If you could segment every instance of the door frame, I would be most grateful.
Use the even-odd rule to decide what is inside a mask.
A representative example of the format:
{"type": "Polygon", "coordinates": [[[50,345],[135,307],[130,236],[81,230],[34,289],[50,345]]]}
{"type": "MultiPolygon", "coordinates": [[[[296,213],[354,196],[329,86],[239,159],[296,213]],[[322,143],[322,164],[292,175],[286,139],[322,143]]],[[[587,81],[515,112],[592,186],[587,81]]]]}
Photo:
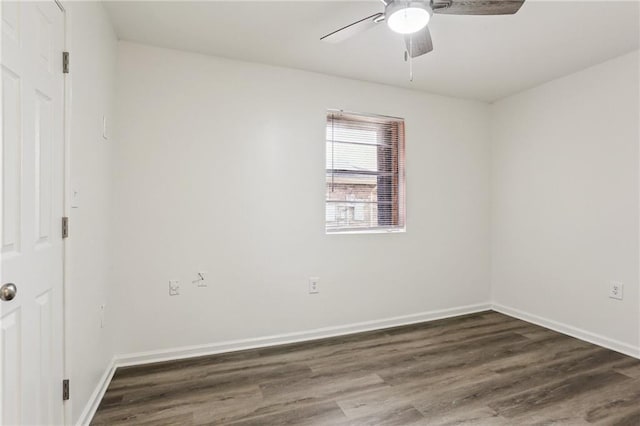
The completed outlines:
{"type": "MultiPolygon", "coordinates": [[[[63,168],[62,191],[62,217],[70,217],[70,200],[71,148],[71,80],[70,73],[63,74],[63,113],[62,122],[63,134],[63,164],[58,165],[63,168]]],[[[62,243],[62,332],[62,372],[64,380],[70,378],[72,369],[69,360],[70,343],[71,305],[71,293],[69,283],[70,257],[70,245],[68,239],[63,238],[62,243]]],[[[65,6],[68,0],[49,0],[55,2],[63,15],[63,51],[69,51],[71,42],[70,35],[70,12],[65,6]]],[[[71,424],[73,420],[72,399],[62,402],[62,420],[65,425],[71,424]]]]}
{"type": "MultiPolygon", "coordinates": [[[[63,74],[63,154],[62,211],[64,217],[70,217],[71,191],[70,187],[71,177],[71,145],[72,89],[71,72],[63,74]]],[[[64,379],[70,379],[72,372],[72,367],[70,363],[71,339],[70,327],[71,321],[71,292],[69,281],[71,267],[70,260],[70,244],[68,239],[64,237],[62,245],[63,256],[62,275],[62,321],[63,325],[62,336],[62,370],[64,379]]],[[[70,33],[71,21],[70,12],[66,5],[68,0],[53,0],[63,13],[63,25],[64,29],[63,48],[66,52],[70,51],[71,41],[70,33]]],[[[63,402],[63,423],[68,426],[73,420],[72,399],[63,402]]]]}

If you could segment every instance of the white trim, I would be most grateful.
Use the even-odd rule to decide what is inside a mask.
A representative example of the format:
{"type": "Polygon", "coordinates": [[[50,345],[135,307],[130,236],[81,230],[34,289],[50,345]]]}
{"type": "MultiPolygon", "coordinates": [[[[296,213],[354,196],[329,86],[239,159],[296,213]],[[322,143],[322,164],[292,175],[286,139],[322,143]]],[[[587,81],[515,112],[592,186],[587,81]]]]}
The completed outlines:
{"type": "MultiPolygon", "coordinates": [[[[63,377],[67,379],[71,377],[72,373],[71,359],[72,347],[71,329],[72,319],[71,313],[72,301],[70,273],[71,269],[71,247],[68,239],[63,239],[63,319],[63,377]]],[[[63,123],[64,139],[64,151],[63,204],[63,215],[69,218],[70,204],[71,160],[71,103],[72,99],[71,86],[71,75],[63,73],[64,95],[63,123]]],[[[65,29],[64,40],[64,50],[69,51],[71,44],[72,20],[72,12],[64,9],[64,25],[65,29]]],[[[71,424],[73,420],[73,400],[63,401],[64,424],[71,424]]],[[[60,6],[61,2],[55,1],[60,6]]]]}
{"type": "Polygon", "coordinates": [[[545,318],[526,312],[499,304],[494,303],[491,308],[497,312],[516,318],[547,328],[596,345],[622,353],[629,356],[640,359],[640,347],[636,347],[632,345],[622,342],[597,334],[563,323],[545,318]]]}
{"type": "MultiPolygon", "coordinates": [[[[640,311],[637,319],[638,323],[638,344],[640,347],[640,311]]],[[[636,281],[636,285],[638,290],[638,306],[640,309],[640,281],[636,281]]],[[[638,106],[640,110],[640,87],[637,94],[638,96],[638,106]]],[[[640,277],[640,258],[638,258],[638,277],[640,277]]],[[[640,188],[640,172],[637,177],[638,188],[640,188]]],[[[639,234],[637,239],[640,245],[640,225],[638,229],[639,234]]],[[[638,163],[640,166],[640,150],[638,150],[638,163]]],[[[640,56],[639,54],[637,66],[640,66],[640,56]]],[[[638,199],[639,202],[638,207],[640,212],[640,196],[638,199]]],[[[637,18],[640,19],[640,9],[639,9],[637,18]]],[[[636,142],[640,145],[640,139],[636,142]]],[[[638,218],[640,224],[640,215],[638,218]]],[[[640,116],[637,118],[640,119],[640,116]]]]}
{"type": "Polygon", "coordinates": [[[490,310],[492,304],[486,303],[433,311],[339,326],[322,328],[312,330],[254,338],[237,340],[201,345],[181,347],[170,349],[144,352],[115,356],[107,367],[81,414],[75,426],[89,425],[118,367],[130,366],[216,354],[306,341],[351,334],[448,318],[490,310]]]}
{"type": "Polygon", "coordinates": [[[454,308],[431,311],[384,319],[368,321],[339,326],[320,328],[308,331],[303,331],[269,336],[190,346],[120,355],[115,356],[108,366],[87,403],[76,425],[81,426],[90,424],[100,403],[117,368],[202,356],[315,340],[431,321],[491,310],[541,326],[633,357],[640,358],[640,348],[571,326],[499,304],[493,304],[485,303],[454,308]]]}
{"type": "Polygon", "coordinates": [[[430,321],[490,310],[491,303],[484,303],[455,308],[445,309],[389,318],[385,319],[368,321],[339,326],[320,328],[312,330],[221,342],[202,345],[188,346],[128,354],[116,356],[116,367],[138,365],[201,356],[294,343],[357,333],[430,321]]]}
{"type": "Polygon", "coordinates": [[[115,356],[106,368],[97,385],[90,397],[76,424],[78,426],[82,426],[89,425],[93,418],[101,401],[115,373],[117,366],[115,356]]]}

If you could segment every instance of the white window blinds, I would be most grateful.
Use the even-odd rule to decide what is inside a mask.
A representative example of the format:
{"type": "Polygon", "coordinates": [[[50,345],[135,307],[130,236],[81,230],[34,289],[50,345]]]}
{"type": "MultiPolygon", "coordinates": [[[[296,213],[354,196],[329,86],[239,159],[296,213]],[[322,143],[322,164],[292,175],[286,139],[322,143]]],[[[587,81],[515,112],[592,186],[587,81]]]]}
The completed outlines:
{"type": "Polygon", "coordinates": [[[403,119],[333,111],[328,111],[326,130],[326,232],[352,231],[403,230],[405,225],[404,162],[404,123],[403,119]]]}

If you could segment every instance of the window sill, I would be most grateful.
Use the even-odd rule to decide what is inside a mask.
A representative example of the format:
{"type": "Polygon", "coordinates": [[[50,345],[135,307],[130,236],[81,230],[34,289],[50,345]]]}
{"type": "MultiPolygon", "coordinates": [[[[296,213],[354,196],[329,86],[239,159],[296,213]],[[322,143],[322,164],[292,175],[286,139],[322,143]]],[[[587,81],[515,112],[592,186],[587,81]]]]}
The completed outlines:
{"type": "Polygon", "coordinates": [[[395,228],[391,229],[374,229],[358,230],[356,229],[340,231],[325,231],[325,235],[334,235],[357,234],[387,234],[406,233],[406,228],[395,228]]]}

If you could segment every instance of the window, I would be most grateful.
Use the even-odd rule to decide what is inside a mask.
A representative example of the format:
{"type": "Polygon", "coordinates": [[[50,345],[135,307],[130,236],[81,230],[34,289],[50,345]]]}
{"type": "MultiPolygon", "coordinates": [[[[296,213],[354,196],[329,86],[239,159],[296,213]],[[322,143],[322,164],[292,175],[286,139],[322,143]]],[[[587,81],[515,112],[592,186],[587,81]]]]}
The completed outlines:
{"type": "Polygon", "coordinates": [[[328,111],[326,129],[326,208],[325,213],[326,229],[328,233],[357,231],[404,230],[405,223],[404,164],[404,120],[396,118],[349,113],[338,111],[328,111]]]}

